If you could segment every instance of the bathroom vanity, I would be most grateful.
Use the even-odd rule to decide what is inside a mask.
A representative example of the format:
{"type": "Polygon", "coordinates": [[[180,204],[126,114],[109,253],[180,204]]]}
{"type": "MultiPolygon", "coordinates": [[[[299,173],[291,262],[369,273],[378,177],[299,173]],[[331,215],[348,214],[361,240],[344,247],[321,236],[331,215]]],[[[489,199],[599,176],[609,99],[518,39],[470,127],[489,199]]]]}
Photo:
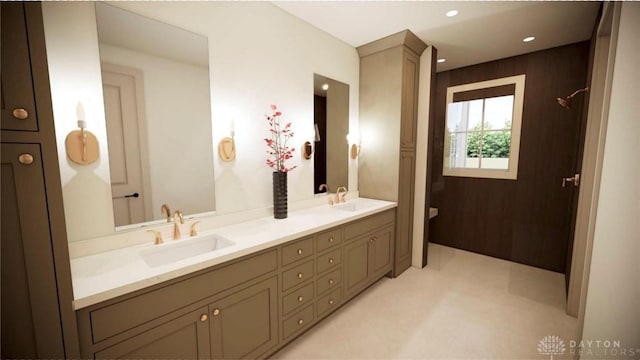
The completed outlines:
{"type": "MultiPolygon", "coordinates": [[[[135,254],[142,254],[150,248],[175,245],[158,245],[148,244],[71,260],[82,358],[253,358],[269,356],[331,313],[370,285],[391,272],[393,264],[395,217],[395,203],[366,199],[354,199],[342,209],[325,205],[291,213],[289,220],[260,219],[224,227],[214,230],[235,244],[205,255],[161,265],[149,266],[135,254]],[[149,272],[139,271],[144,280],[129,278],[125,274],[138,266],[148,266],[149,272]],[[118,262],[117,269],[110,267],[109,262],[130,261],[129,267],[118,262]],[[157,283],[131,292],[126,289],[152,283],[157,283]],[[199,269],[180,276],[174,275],[199,269]],[[130,257],[122,255],[129,251],[130,257]]],[[[195,239],[185,238],[174,243],[189,242],[195,239]]]]}

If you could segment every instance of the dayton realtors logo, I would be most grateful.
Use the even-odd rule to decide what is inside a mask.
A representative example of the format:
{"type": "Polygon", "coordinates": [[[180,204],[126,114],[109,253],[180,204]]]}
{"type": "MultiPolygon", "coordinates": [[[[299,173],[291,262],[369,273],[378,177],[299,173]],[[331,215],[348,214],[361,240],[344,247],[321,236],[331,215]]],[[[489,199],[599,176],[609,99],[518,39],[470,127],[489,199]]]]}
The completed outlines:
{"type": "Polygon", "coordinates": [[[553,360],[553,355],[563,355],[566,350],[564,341],[558,336],[545,336],[538,344],[538,352],[543,355],[549,355],[551,360],[553,360]]]}

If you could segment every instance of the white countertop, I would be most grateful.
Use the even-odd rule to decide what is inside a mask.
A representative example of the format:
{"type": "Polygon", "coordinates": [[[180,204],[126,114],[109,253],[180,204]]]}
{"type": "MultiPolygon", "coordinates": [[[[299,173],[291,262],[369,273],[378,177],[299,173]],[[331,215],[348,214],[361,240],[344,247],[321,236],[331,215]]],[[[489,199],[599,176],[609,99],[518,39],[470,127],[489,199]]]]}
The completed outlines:
{"type": "Polygon", "coordinates": [[[327,229],[395,207],[397,203],[363,198],[359,198],[346,201],[356,203],[357,207],[353,212],[332,208],[327,205],[317,206],[300,211],[290,212],[287,219],[277,220],[272,217],[267,217],[217,228],[212,231],[202,232],[201,236],[216,234],[232,241],[234,245],[211,252],[156,267],[150,267],[141,256],[141,252],[151,248],[167,247],[190,240],[185,234],[181,240],[167,240],[161,245],[154,245],[152,241],[144,244],[77,258],[71,260],[71,267],[74,295],[74,306],[76,310],[203,269],[327,229]]]}

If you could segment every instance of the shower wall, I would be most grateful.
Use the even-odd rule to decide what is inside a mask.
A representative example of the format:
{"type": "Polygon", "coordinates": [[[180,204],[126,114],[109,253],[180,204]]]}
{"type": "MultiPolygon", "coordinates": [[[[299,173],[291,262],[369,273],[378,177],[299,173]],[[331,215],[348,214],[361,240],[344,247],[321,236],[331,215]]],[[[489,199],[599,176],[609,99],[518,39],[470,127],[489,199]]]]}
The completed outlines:
{"type": "Polygon", "coordinates": [[[572,204],[578,190],[572,186],[562,188],[562,178],[577,173],[579,145],[583,140],[581,130],[584,96],[577,94],[570,111],[556,104],[556,97],[564,97],[576,90],[586,86],[590,41],[578,43],[448,71],[437,73],[436,115],[429,125],[434,127],[434,139],[431,206],[439,208],[439,215],[431,220],[429,240],[433,242],[558,272],[565,273],[570,236],[572,204]],[[516,180],[506,180],[443,176],[442,167],[447,87],[520,74],[526,75],[518,174],[516,180]]]}

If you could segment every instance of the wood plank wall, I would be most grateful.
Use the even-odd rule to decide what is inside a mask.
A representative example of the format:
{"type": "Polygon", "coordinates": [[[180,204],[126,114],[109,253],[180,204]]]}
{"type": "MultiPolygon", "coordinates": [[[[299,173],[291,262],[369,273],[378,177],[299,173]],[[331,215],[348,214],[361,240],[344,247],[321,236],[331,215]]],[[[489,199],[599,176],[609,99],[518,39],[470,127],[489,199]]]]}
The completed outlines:
{"type": "Polygon", "coordinates": [[[429,236],[432,242],[559,272],[565,272],[571,220],[571,206],[574,190],[561,189],[560,178],[571,176],[576,166],[578,145],[581,140],[580,124],[583,117],[583,96],[576,96],[571,110],[564,109],[556,103],[555,98],[567,96],[577,89],[585,88],[590,41],[578,43],[439,73],[437,77],[436,116],[431,119],[430,127],[434,129],[431,206],[439,208],[439,215],[431,220],[429,236]],[[518,176],[517,180],[486,179],[442,176],[446,97],[446,87],[505,77],[526,73],[526,79],[518,176]]]}

